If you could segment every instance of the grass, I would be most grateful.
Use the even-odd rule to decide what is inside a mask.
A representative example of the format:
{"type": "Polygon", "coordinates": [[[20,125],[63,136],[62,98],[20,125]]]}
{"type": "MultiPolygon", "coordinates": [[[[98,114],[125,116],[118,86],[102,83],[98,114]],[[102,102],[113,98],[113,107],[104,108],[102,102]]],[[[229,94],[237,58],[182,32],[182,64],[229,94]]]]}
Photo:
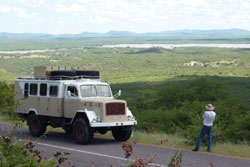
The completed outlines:
{"type": "Polygon", "coordinates": [[[18,77],[17,76],[17,75],[11,73],[6,71],[7,70],[5,70],[1,68],[0,69],[0,77],[1,81],[12,82],[13,84],[13,80],[18,77]]]}
{"type": "MultiPolygon", "coordinates": [[[[133,134],[132,138],[128,141],[132,142],[137,141],[135,142],[141,143],[153,145],[159,146],[163,146],[177,148],[183,146],[183,143],[185,143],[186,139],[177,135],[173,135],[161,133],[149,133],[141,131],[134,131],[133,134]],[[168,142],[164,142],[167,138],[168,142]],[[164,143],[161,143],[162,142],[164,143]]],[[[97,134],[95,134],[95,137],[102,138],[106,138],[110,139],[113,138],[111,132],[107,132],[105,135],[97,134]]]]}
{"type": "MultiPolygon", "coordinates": [[[[194,147],[185,143],[189,140],[184,137],[177,135],[173,134],[155,133],[151,133],[140,131],[134,131],[133,136],[129,141],[132,142],[136,141],[137,143],[142,144],[157,146],[183,150],[187,151],[191,151],[194,147]]],[[[244,142],[239,144],[235,144],[228,142],[224,143],[216,143],[212,148],[212,153],[220,154],[225,155],[231,156],[242,157],[250,158],[250,147],[249,143],[244,142]]],[[[95,137],[102,138],[107,138],[109,139],[113,138],[111,133],[109,131],[107,134],[103,135],[99,134],[95,134],[95,137]]],[[[202,152],[206,152],[207,147],[206,147],[205,144],[201,145],[200,150],[202,152]]]]}
{"type": "Polygon", "coordinates": [[[234,144],[230,142],[225,142],[227,143],[220,143],[216,144],[213,148],[213,152],[218,153],[229,155],[244,157],[246,157],[250,158],[250,147],[249,143],[243,143],[245,142],[238,144],[234,144]]]}

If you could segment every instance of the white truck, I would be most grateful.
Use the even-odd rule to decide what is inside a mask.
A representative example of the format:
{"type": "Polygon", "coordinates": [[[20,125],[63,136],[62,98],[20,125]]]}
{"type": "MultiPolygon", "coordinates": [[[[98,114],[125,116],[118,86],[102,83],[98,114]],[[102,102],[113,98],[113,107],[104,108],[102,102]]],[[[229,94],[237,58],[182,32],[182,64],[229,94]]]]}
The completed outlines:
{"type": "Polygon", "coordinates": [[[84,144],[90,143],[95,132],[104,134],[111,129],[114,138],[118,141],[127,141],[131,136],[133,126],[138,124],[128,107],[126,101],[114,99],[121,94],[121,90],[113,97],[110,86],[105,82],[99,79],[99,71],[86,71],[72,68],[50,67],[41,67],[35,67],[34,78],[19,78],[15,80],[15,110],[21,118],[26,119],[31,135],[36,136],[40,136],[45,133],[47,125],[54,127],[62,127],[66,133],[72,133],[77,143],[84,144]]]}

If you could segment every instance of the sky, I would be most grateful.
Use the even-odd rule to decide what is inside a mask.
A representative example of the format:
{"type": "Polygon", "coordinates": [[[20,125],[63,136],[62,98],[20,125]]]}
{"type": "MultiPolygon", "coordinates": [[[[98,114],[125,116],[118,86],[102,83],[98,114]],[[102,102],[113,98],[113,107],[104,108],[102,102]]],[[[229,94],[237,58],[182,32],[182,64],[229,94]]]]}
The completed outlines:
{"type": "Polygon", "coordinates": [[[119,31],[128,31],[140,33],[149,32],[158,32],[171,30],[196,29],[204,30],[219,29],[226,29],[237,28],[250,30],[250,0],[0,0],[0,32],[23,33],[25,32],[30,33],[68,34],[77,34],[83,32],[107,32],[112,30],[119,31]]]}

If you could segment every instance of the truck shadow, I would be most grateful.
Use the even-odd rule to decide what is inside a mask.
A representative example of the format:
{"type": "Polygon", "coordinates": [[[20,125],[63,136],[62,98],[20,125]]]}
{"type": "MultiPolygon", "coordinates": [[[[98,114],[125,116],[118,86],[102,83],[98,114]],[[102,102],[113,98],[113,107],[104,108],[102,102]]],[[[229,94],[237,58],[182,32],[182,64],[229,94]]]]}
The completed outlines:
{"type": "MultiPolygon", "coordinates": [[[[70,144],[79,145],[74,140],[74,138],[72,134],[67,134],[63,132],[59,132],[51,130],[47,131],[43,136],[39,137],[37,137],[31,136],[28,130],[29,129],[17,129],[15,133],[15,135],[20,137],[21,138],[30,140],[38,142],[48,142],[51,144],[61,144],[59,143],[66,144],[70,144]]],[[[89,146],[93,145],[97,145],[118,144],[122,142],[118,142],[113,139],[104,138],[98,137],[94,137],[92,141],[87,145],[89,146]]]]}

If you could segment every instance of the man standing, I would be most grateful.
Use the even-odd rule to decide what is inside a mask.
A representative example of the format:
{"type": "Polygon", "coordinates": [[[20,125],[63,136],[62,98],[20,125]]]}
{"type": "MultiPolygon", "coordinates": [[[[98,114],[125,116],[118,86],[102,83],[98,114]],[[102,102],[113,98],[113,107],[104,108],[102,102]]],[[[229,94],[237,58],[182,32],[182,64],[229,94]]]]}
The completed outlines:
{"type": "Polygon", "coordinates": [[[214,119],[215,119],[216,113],[213,111],[215,107],[211,104],[209,104],[206,106],[205,107],[207,111],[204,112],[203,119],[203,127],[200,133],[200,135],[197,141],[195,149],[192,150],[195,151],[199,151],[199,148],[203,138],[205,135],[206,133],[208,136],[208,146],[207,151],[210,152],[211,152],[212,138],[212,127],[214,119]]]}

